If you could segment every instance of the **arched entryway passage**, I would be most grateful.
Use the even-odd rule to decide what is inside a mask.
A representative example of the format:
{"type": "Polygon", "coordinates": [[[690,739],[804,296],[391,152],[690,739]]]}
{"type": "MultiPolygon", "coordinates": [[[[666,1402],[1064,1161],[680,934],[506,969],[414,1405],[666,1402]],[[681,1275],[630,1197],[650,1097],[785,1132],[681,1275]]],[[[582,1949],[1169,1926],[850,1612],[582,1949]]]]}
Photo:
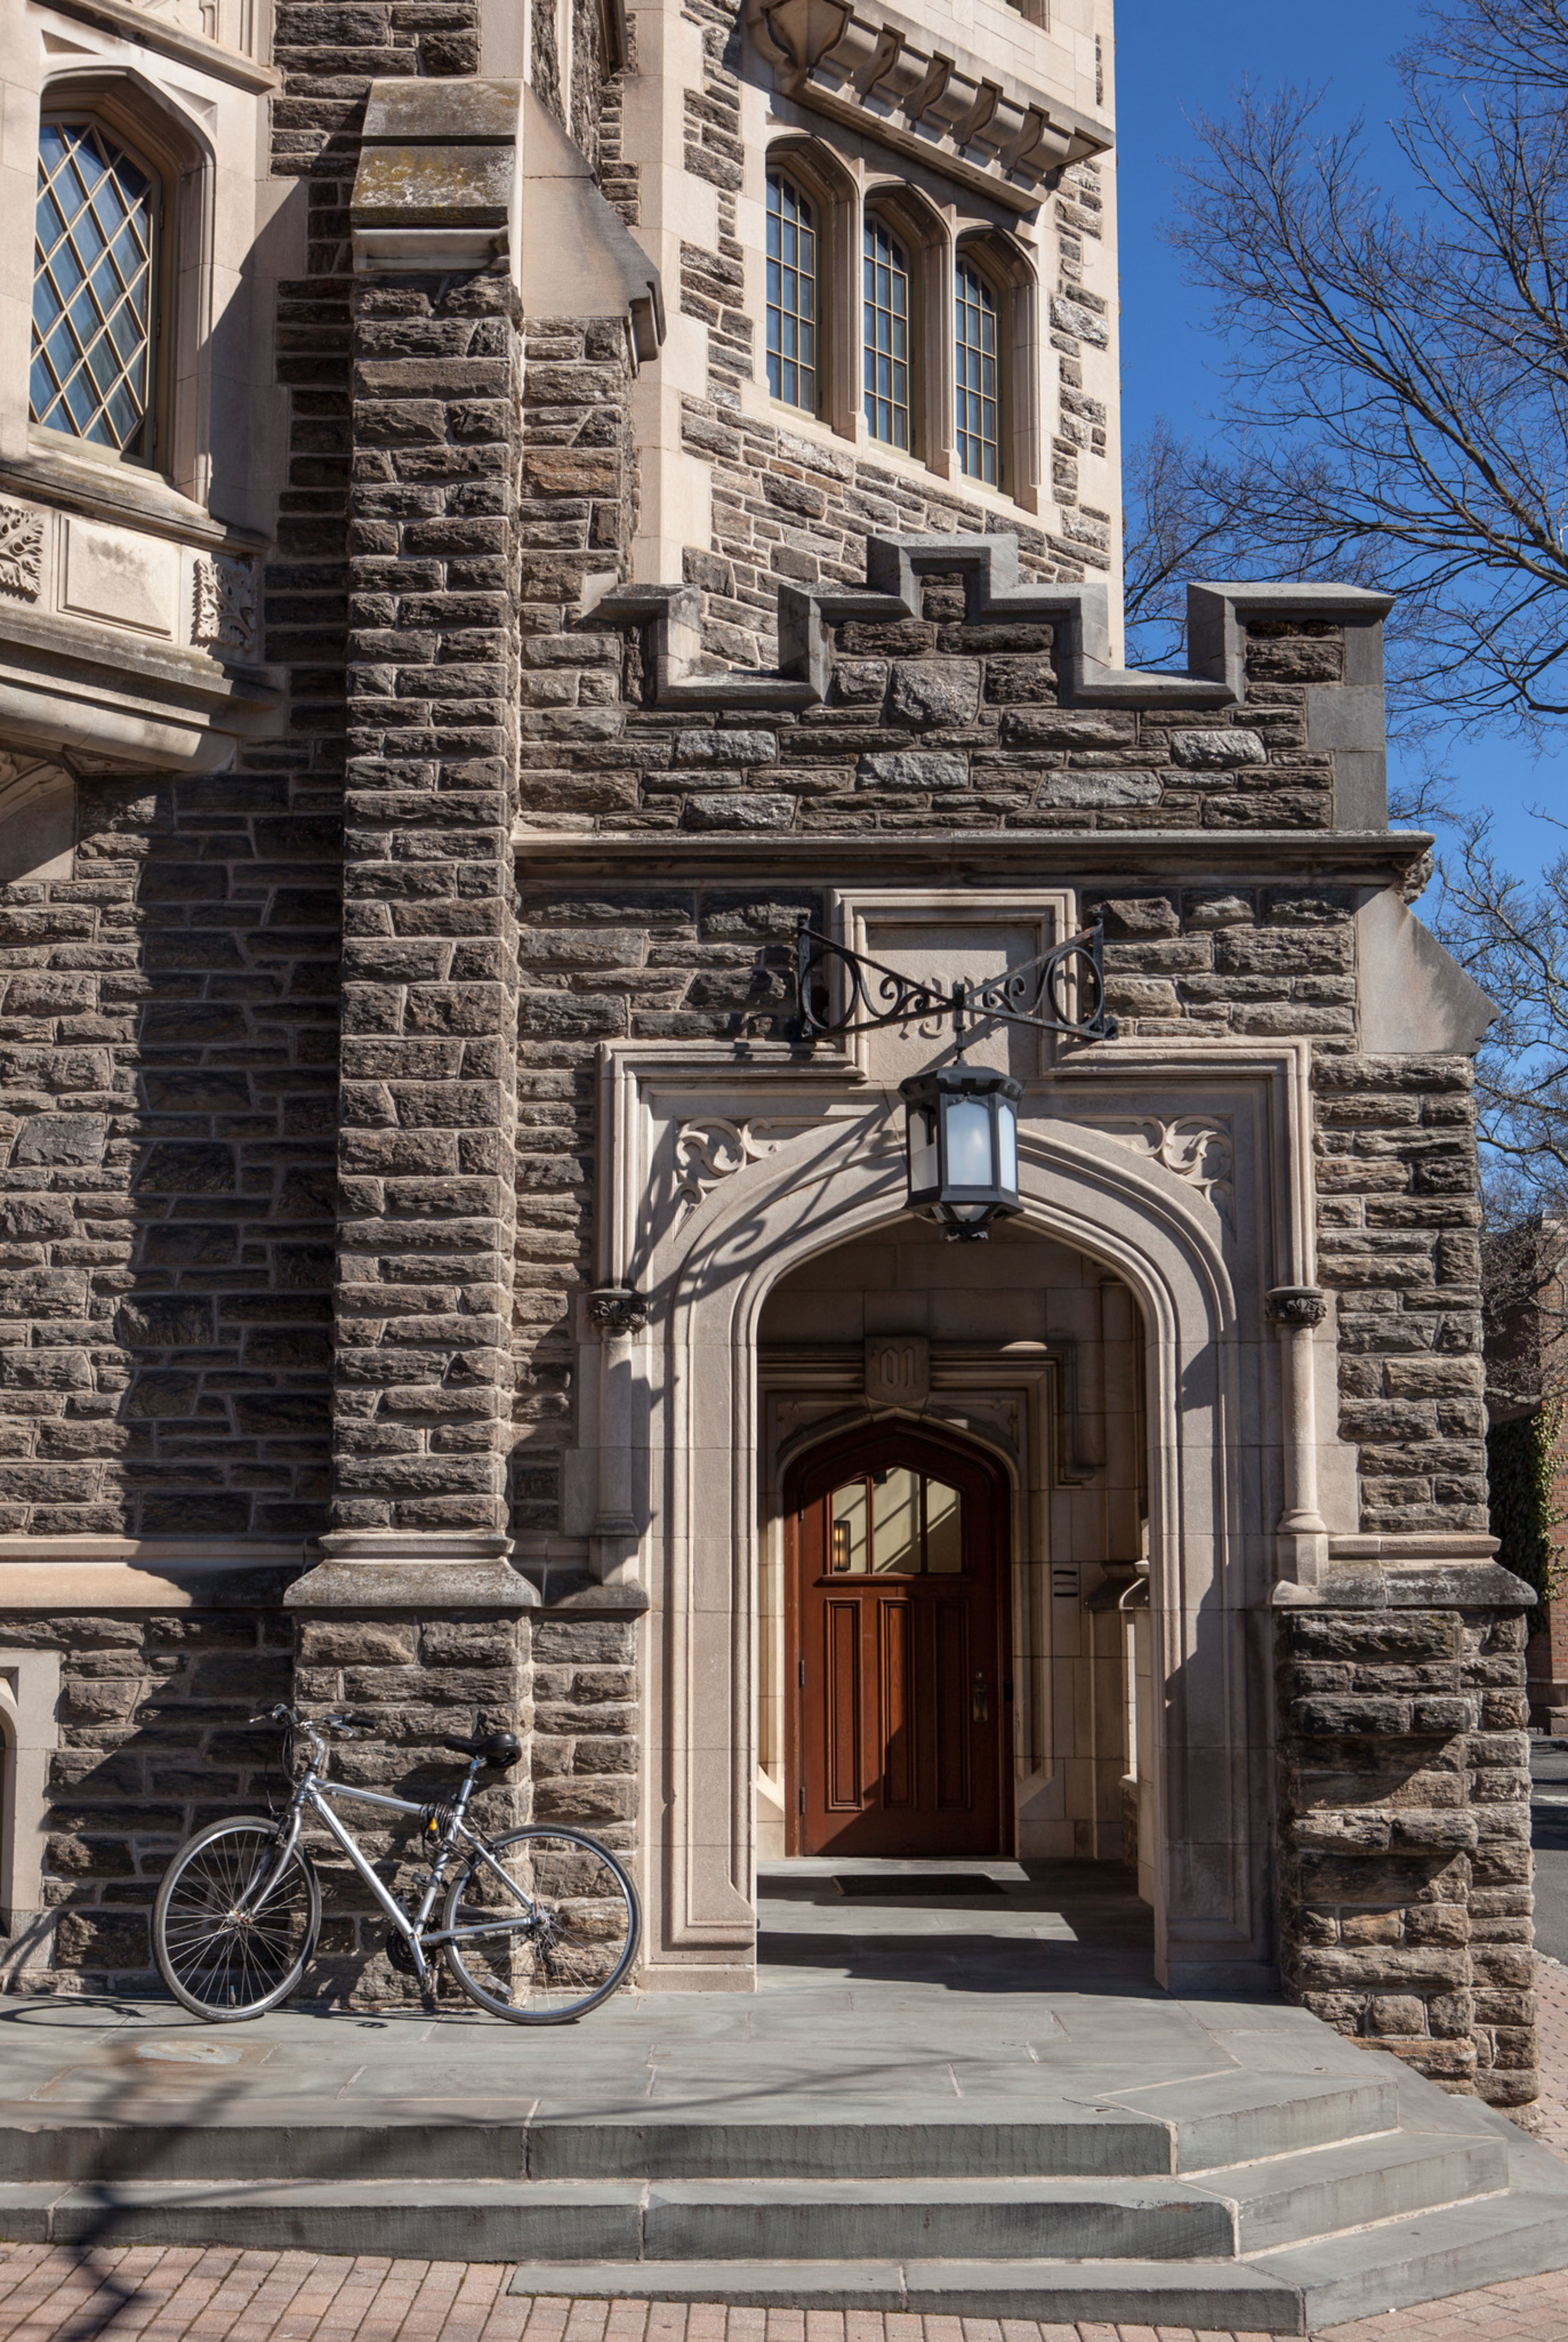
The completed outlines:
{"type": "MultiPolygon", "coordinates": [[[[605,1196],[603,1271],[609,1288],[648,1297],[643,1331],[583,1334],[598,1350],[568,1482],[581,1490],[607,1602],[647,1596],[645,1906],[649,1985],[744,1990],[754,1973],[756,1866],[784,1818],[769,1702],[784,1672],[758,1645],[784,1629],[769,1542],[780,1508],[761,1477],[803,1446],[867,1419],[870,1365],[794,1360],[786,1423],[771,1346],[790,1337],[778,1308],[797,1273],[907,1218],[901,1101],[842,1062],[735,1064],[727,1048],[693,1071],[689,1053],[630,1043],[604,1056],[604,1109],[613,1176],[605,1196]],[[766,1437],[759,1414],[778,1396],[780,1419],[766,1437]],[[759,1776],[776,1783],[771,1812],[759,1776]]],[[[1306,1054],[1295,1045],[1117,1044],[1062,1064],[1025,1098],[1019,1136],[1020,1235],[1068,1248],[1134,1296],[1143,1329],[1147,1487],[1153,1893],[1159,1974],[1182,1988],[1246,1989],[1271,1972],[1270,1598],[1282,1537],[1293,1557],[1309,1541],[1313,1376],[1268,1321],[1265,1295],[1315,1281],[1304,1181],[1310,1125],[1306,1054]]],[[[885,1412],[929,1413],[1004,1453],[975,1416],[1013,1397],[980,1393],[887,1400],[885,1412]]],[[[1014,1777],[1019,1827],[1054,1829],[1077,1821],[1043,1803],[1049,1782],[1014,1777]]],[[[1033,1537],[1014,1604],[1037,1602],[1046,1540],[1033,1537]]],[[[997,1241],[944,1248],[954,1282],[974,1283],[967,1253],[1005,1256],[997,1241]]],[[[993,1386],[1012,1340],[994,1341],[984,1372],[993,1386]]],[[[1055,1696],[1042,1667],[1031,1700],[1055,1696]]]]}
{"type": "Polygon", "coordinates": [[[892,1418],[847,1433],[809,1451],[790,1466],[784,1487],[786,1621],[785,1850],[791,1854],[947,1857],[1011,1851],[1009,1574],[1012,1508],[1006,1476],[994,1458],[954,1435],[892,1418]]]}
{"type": "MultiPolygon", "coordinates": [[[[825,1821],[800,1761],[820,1730],[859,1722],[859,1750],[840,1738],[834,1752],[874,1781],[878,1723],[870,1707],[872,1652],[865,1651],[859,1716],[843,1716],[842,1687],[830,1700],[824,1654],[814,1684],[808,1543],[827,1538],[833,1524],[800,1503],[820,1462],[830,1476],[859,1443],[924,1437],[968,1458],[987,1478],[997,1663],[966,1664],[969,1698],[998,1736],[1004,1779],[984,1832],[978,1815],[962,1850],[1045,1860],[1137,1861],[1153,1900],[1154,1762],[1150,1730],[1140,1762],[1136,1686],[1149,1683],[1150,1474],[1145,1322],[1130,1284],[1086,1250],[1024,1220],[1002,1224],[984,1246],[955,1246],[926,1220],[904,1213],[796,1264],[770,1291],[759,1317],[758,1853],[764,1861],[813,1851],[825,1821]]],[[[890,1837],[868,1814],[851,1837],[890,1837]]],[[[926,1853],[938,1849],[911,1823],[926,1853]]]]}

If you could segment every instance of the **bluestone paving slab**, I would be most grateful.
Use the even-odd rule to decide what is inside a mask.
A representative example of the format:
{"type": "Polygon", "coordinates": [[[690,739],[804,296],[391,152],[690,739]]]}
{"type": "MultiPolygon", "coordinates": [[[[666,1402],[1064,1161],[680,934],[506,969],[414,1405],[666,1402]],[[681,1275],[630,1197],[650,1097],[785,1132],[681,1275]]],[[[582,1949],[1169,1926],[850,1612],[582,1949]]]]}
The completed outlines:
{"type": "Polygon", "coordinates": [[[1411,2135],[1403,2132],[1218,2170],[1187,2184],[1229,2203],[1234,2208],[1236,2245],[1243,2255],[1258,2253],[1504,2189],[1510,2175],[1504,2143],[1492,2138],[1411,2135]]]}

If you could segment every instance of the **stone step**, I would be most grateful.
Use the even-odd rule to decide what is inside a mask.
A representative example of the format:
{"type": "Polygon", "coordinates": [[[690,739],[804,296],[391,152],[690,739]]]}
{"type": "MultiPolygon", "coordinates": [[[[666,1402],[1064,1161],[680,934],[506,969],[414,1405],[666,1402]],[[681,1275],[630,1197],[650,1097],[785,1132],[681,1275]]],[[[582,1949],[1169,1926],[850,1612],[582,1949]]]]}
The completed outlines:
{"type": "Polygon", "coordinates": [[[1184,2328],[1211,2332],[1303,2336],[1308,2329],[1298,2288],[1245,2263],[1199,2260],[1178,2265],[1137,2262],[879,2260],[853,2264],[840,2262],[636,2264],[584,2268],[563,2265],[528,2264],[516,2270],[510,2290],[557,2298],[633,2299],[809,2309],[903,2311],[931,2315],[1184,2328]]]}
{"type": "Polygon", "coordinates": [[[1501,2194],[1509,2187],[1509,2149],[1500,2138],[1401,2132],[1389,2137],[1343,2144],[1220,2170],[1185,2184],[1211,2190],[1234,2208],[1236,2251],[1245,2257],[1465,2201],[1501,2194]]]}
{"type": "Polygon", "coordinates": [[[335,2179],[350,2173],[379,2178],[585,2180],[829,2178],[1136,2177],[1188,2174],[1386,2132],[1398,2124],[1397,2079],[1234,2073],[1040,2109],[1038,2092],[982,2096],[912,2121],[849,2099],[832,2107],[734,2097],[720,2116],[654,2117],[614,2112],[582,2118],[485,2119],[450,2107],[394,2107],[345,2121],[304,2095],[283,2103],[250,2097],[232,2117],[205,2107],[201,2119],[102,2119],[25,2103],[0,2106],[0,2182],[131,2179],[152,2173],[167,2181],[335,2179]]]}
{"type": "Polygon", "coordinates": [[[1568,2243],[1560,2187],[1541,2190],[1515,2185],[1506,2195],[1449,2207],[1266,2257],[1252,2264],[1300,2292],[1310,2331],[1568,2266],[1568,2243]]]}
{"type": "Polygon", "coordinates": [[[1507,2186],[1506,2150],[1490,2140],[1396,2136],[1331,2147],[1203,2178],[885,2180],[820,2179],[569,2183],[474,2179],[136,2181],[0,2187],[0,2227],[25,2241],[76,2242],[99,2230],[107,2211],[119,2241],[482,2259],[647,2265],[938,2259],[976,2263],[1034,2257],[1128,2261],[1223,2260],[1353,2223],[1460,2201],[1507,2186]]]}

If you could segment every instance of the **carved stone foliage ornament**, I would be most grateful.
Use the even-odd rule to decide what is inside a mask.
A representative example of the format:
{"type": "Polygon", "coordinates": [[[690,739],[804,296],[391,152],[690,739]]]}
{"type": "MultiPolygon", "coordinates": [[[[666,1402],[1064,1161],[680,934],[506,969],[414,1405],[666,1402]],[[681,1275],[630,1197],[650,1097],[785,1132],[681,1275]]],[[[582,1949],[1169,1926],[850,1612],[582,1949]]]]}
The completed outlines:
{"type": "Polygon", "coordinates": [[[764,1116],[737,1121],[713,1115],[682,1125],[675,1141],[676,1193],[678,1208],[683,1216],[697,1207],[715,1185],[771,1155],[779,1146],[816,1124],[816,1116],[764,1116]]]}
{"type": "Polygon", "coordinates": [[[255,648],[256,613],[255,570],[252,563],[224,555],[198,555],[194,565],[193,645],[221,653],[249,655],[255,648]]]}
{"type": "Polygon", "coordinates": [[[1229,1126],[1207,1117],[1193,1116],[1171,1118],[1148,1117],[1118,1119],[1091,1126],[1190,1183],[1228,1226],[1233,1224],[1233,1143],[1229,1126]]]}
{"type": "Polygon", "coordinates": [[[586,1307],[589,1319],[602,1335],[624,1336],[639,1332],[647,1323],[649,1306],[645,1297],[629,1287],[612,1286],[594,1288],[587,1296],[586,1307]]]}
{"type": "Polygon", "coordinates": [[[39,513],[7,500],[0,500],[0,591],[28,600],[36,600],[43,583],[43,517],[39,513]]]}
{"type": "Polygon", "coordinates": [[[1314,1328],[1323,1323],[1327,1314],[1327,1301],[1323,1293],[1317,1288],[1303,1286],[1282,1286],[1271,1290],[1266,1296],[1265,1306],[1270,1322],[1285,1328],[1314,1328]]]}

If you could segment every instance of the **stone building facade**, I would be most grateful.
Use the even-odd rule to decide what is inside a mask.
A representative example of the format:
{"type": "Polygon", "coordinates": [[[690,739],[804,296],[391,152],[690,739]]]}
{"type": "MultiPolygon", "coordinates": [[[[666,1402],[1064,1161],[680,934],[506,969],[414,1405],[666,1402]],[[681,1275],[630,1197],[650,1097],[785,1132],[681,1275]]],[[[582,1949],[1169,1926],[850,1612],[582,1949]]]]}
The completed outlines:
{"type": "MultiPolygon", "coordinates": [[[[628,1855],[644,1895],[645,1989],[749,1989],[758,1862],[836,1847],[1135,1863],[1172,1987],[1288,1992],[1455,2087],[1516,2103],[1533,2095],[1523,1587],[1493,1562],[1487,1521],[1469,1056],[1490,1012],[1412,916],[1428,840],[1389,830],[1382,791],[1380,598],[1321,587],[1193,587],[1188,673],[1128,673],[1118,646],[1112,45],[1107,0],[1034,8],[444,0],[25,3],[5,19],[9,120],[38,124],[49,264],[41,295],[21,256],[39,187],[8,148],[0,414],[0,1647],[7,1976],[24,1990],[144,1984],[156,1878],[189,1828],[266,1797],[276,1736],[248,1720],[276,1697],[375,1710],[384,1735],[344,1755],[381,1779],[440,1781],[444,1732],[504,1724],[528,1745],[506,1811],[587,1824],[628,1855]],[[974,1249],[908,1213],[901,1081],[952,1050],[918,1021],[813,1046],[791,973],[800,918],[887,966],[973,983],[1098,929],[1117,1036],[1084,1041],[991,1025],[970,1053],[1020,1083],[1019,1214],[974,1249]],[[97,331],[68,280],[93,202],[120,207],[115,365],[71,355],[97,331]]],[[[326,1989],[400,1992],[372,1920],[338,1892],[321,1951],[326,1989]]]]}

